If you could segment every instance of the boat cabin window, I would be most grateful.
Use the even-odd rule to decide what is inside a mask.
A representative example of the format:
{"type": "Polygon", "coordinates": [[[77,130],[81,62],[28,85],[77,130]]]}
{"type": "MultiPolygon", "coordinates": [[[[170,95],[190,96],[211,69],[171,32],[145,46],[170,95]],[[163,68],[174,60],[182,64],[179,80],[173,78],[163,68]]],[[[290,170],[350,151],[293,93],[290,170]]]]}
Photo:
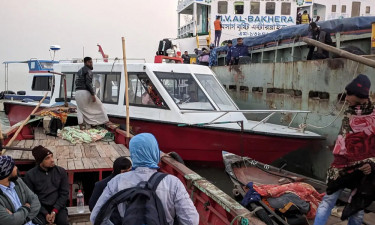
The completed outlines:
{"type": "Polygon", "coordinates": [[[191,110],[189,109],[200,110],[214,110],[213,106],[207,97],[201,89],[196,81],[191,74],[185,73],[161,72],[154,72],[160,81],[171,97],[180,109],[184,109],[191,110]]]}
{"type": "Polygon", "coordinates": [[[42,76],[35,76],[33,77],[32,88],[33,91],[50,91],[52,86],[53,78],[52,76],[46,76],[40,75],[42,76]]]}
{"type": "Polygon", "coordinates": [[[39,62],[42,69],[53,69],[53,63],[51,62],[39,62]]]}
{"type": "Polygon", "coordinates": [[[242,1],[236,1],[235,3],[234,1],[234,6],[235,14],[243,14],[244,12],[244,2],[242,1]]]}
{"type": "MultiPolygon", "coordinates": [[[[74,99],[75,93],[75,74],[63,73],[66,75],[66,79],[67,97],[73,99],[74,99]]],[[[63,80],[61,77],[60,94],[60,98],[63,98],[64,96],[64,89],[63,80]]]]}
{"type": "Polygon", "coordinates": [[[260,2],[251,2],[250,5],[250,14],[260,14],[260,2]]]}
{"type": "MultiPolygon", "coordinates": [[[[132,105],[152,107],[162,108],[166,109],[168,108],[164,101],[152,82],[147,75],[148,74],[142,73],[138,73],[140,74],[129,74],[129,103],[132,105]]],[[[125,100],[124,103],[125,105],[125,100]]]]}
{"type": "Polygon", "coordinates": [[[266,14],[272,15],[275,14],[275,9],[276,3],[274,2],[267,2],[266,5],[266,14]]]}
{"type": "Polygon", "coordinates": [[[103,73],[94,73],[93,81],[93,85],[94,91],[98,98],[104,103],[113,104],[117,104],[119,98],[120,80],[121,74],[119,73],[101,74],[103,73]]]}
{"type": "Polygon", "coordinates": [[[228,8],[228,2],[226,1],[218,1],[218,14],[227,14],[228,8]]]}
{"type": "Polygon", "coordinates": [[[221,111],[222,110],[237,110],[235,106],[225,92],[222,87],[219,83],[214,77],[213,75],[207,74],[195,74],[195,75],[201,84],[213,101],[217,104],[221,111]]]}
{"type": "MultiPolygon", "coordinates": [[[[93,88],[96,95],[103,103],[114,104],[118,104],[120,84],[121,73],[112,73],[108,74],[100,73],[94,73],[93,80],[93,88]]],[[[63,73],[66,74],[67,97],[73,99],[75,98],[75,84],[76,74],[68,73],[63,73]]],[[[64,97],[64,87],[63,80],[61,77],[60,97],[64,97]]]]}
{"type": "Polygon", "coordinates": [[[281,15],[290,15],[291,13],[291,3],[282,3],[281,6],[281,15]]]}

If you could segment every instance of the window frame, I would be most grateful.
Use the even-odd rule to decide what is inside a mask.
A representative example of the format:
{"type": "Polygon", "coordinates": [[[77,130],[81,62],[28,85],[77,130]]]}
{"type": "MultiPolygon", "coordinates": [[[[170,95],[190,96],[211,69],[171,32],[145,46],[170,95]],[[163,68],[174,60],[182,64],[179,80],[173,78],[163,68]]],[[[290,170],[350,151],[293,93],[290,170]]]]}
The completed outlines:
{"type": "MultiPolygon", "coordinates": [[[[108,74],[106,73],[104,73],[105,76],[104,88],[103,92],[103,100],[101,100],[103,103],[110,104],[118,105],[120,97],[120,93],[121,83],[121,72],[116,72],[112,73],[112,72],[108,74]],[[115,102],[111,102],[105,101],[105,97],[107,85],[107,80],[108,76],[115,76],[113,75],[118,75],[119,77],[119,81],[117,93],[117,101],[115,102]]],[[[103,73],[104,72],[96,72],[92,75],[99,74],[103,73]]],[[[112,89],[112,86],[111,87],[112,89]]]]}
{"type": "Polygon", "coordinates": [[[282,2],[281,5],[281,15],[291,15],[291,2],[282,2]],[[289,12],[285,14],[283,13],[284,5],[290,5],[288,6],[289,12]]]}
{"type": "Polygon", "coordinates": [[[260,2],[255,1],[251,1],[250,4],[250,15],[259,15],[260,13],[260,2]],[[252,11],[252,7],[253,3],[258,5],[258,7],[257,5],[258,9],[257,13],[253,13],[252,11]]]}
{"type": "Polygon", "coordinates": [[[205,111],[217,111],[217,109],[213,103],[213,101],[209,95],[206,92],[201,85],[201,83],[196,79],[195,75],[194,75],[190,73],[169,72],[165,71],[153,71],[153,72],[157,78],[160,83],[166,91],[174,103],[179,109],[180,110],[186,110],[205,111]],[[173,98],[166,88],[157,74],[158,73],[166,73],[183,74],[187,74],[191,76],[197,84],[202,93],[206,98],[210,104],[212,108],[213,109],[186,109],[180,108],[180,107],[173,99],[173,98]]]}
{"type": "Polygon", "coordinates": [[[276,13],[276,2],[266,2],[265,13],[267,15],[275,15],[276,13]],[[273,8],[273,13],[267,13],[267,5],[273,5],[274,9],[273,8]]]}
{"type": "Polygon", "coordinates": [[[55,78],[51,75],[34,75],[33,78],[31,88],[32,91],[51,91],[53,83],[53,78],[55,78]],[[48,85],[48,89],[36,89],[34,88],[36,83],[37,78],[47,78],[48,82],[47,81],[48,85]]]}
{"type": "Polygon", "coordinates": [[[237,15],[243,15],[245,10],[245,2],[243,1],[234,1],[233,4],[234,14],[237,15]],[[242,13],[237,13],[236,10],[236,6],[242,6],[242,13]],[[239,5],[236,5],[237,4],[239,5]],[[240,5],[241,4],[243,5],[240,5]]]}
{"type": "Polygon", "coordinates": [[[337,5],[332,5],[331,7],[331,11],[332,13],[336,13],[337,11],[337,5]]]}
{"type": "Polygon", "coordinates": [[[371,12],[371,6],[366,6],[365,11],[366,14],[370,14],[371,12]]]}
{"type": "Polygon", "coordinates": [[[341,5],[341,13],[346,13],[346,8],[347,10],[346,6],[347,5],[341,5]]]}
{"type": "MultiPolygon", "coordinates": [[[[137,103],[131,103],[129,98],[129,105],[132,106],[143,107],[150,108],[154,108],[166,110],[170,110],[169,106],[161,95],[159,91],[155,88],[155,90],[158,95],[163,103],[163,106],[157,106],[154,101],[154,105],[139,104],[137,103]]],[[[128,83],[130,83],[130,78],[132,75],[136,75],[138,80],[140,80],[139,75],[145,75],[150,81],[154,87],[155,87],[154,83],[150,78],[146,72],[129,72],[128,75],[128,83]]],[[[130,94],[124,92],[124,106],[126,103],[126,99],[125,101],[126,94],[130,94]]],[[[143,88],[147,89],[143,86],[142,84],[143,88]]],[[[128,93],[129,91],[131,89],[128,89],[128,93]]],[[[136,96],[136,93],[135,94],[136,96]]]]}
{"type": "Polygon", "coordinates": [[[228,1],[218,1],[217,4],[218,9],[217,12],[219,14],[228,14],[228,1]],[[225,3],[226,4],[226,8],[225,13],[223,13],[219,11],[220,7],[219,4],[221,3],[225,3]]]}
{"type": "MultiPolygon", "coordinates": [[[[107,104],[117,105],[119,103],[120,95],[121,81],[121,77],[122,77],[120,72],[111,73],[95,71],[93,74],[93,76],[100,74],[104,75],[104,82],[103,95],[103,99],[98,98],[104,103],[107,104]],[[119,82],[117,94],[118,95],[117,102],[111,102],[105,101],[105,95],[107,79],[107,76],[111,75],[112,77],[113,75],[114,74],[119,76],[119,82]]],[[[71,87],[71,91],[70,96],[68,94],[67,97],[73,100],[75,100],[75,97],[73,97],[73,91],[75,94],[75,87],[76,73],[66,72],[63,73],[67,76],[69,75],[73,76],[71,87]]],[[[64,97],[63,76],[60,79],[60,90],[59,97],[62,98],[64,97]]],[[[93,87],[94,89],[94,85],[93,83],[93,87]]]]}

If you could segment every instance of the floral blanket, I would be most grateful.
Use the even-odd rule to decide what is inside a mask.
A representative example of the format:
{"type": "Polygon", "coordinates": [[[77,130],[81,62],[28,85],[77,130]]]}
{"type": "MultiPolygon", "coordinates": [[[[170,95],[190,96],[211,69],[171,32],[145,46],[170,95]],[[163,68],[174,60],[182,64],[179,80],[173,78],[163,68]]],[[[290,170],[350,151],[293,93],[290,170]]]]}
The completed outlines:
{"type": "Polygon", "coordinates": [[[370,163],[375,163],[375,116],[374,105],[371,103],[363,105],[349,108],[345,113],[341,129],[335,144],[334,151],[333,149],[334,160],[328,172],[328,179],[336,180],[339,175],[344,171],[350,168],[355,168],[367,162],[370,163]]]}
{"type": "Polygon", "coordinates": [[[267,198],[274,197],[279,197],[286,193],[293,193],[303,200],[310,204],[310,209],[306,216],[309,220],[315,218],[317,208],[321,201],[324,195],[317,192],[314,187],[309,184],[301,182],[292,183],[281,185],[254,185],[254,189],[263,197],[267,198]]]}

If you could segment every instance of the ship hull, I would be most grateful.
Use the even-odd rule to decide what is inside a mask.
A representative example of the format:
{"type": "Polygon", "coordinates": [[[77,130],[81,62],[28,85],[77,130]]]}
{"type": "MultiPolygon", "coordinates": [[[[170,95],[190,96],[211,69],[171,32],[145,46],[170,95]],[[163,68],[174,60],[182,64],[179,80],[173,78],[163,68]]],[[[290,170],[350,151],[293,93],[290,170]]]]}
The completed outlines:
{"type": "MultiPolygon", "coordinates": [[[[175,151],[185,160],[221,163],[222,159],[222,151],[226,150],[242,156],[247,156],[266,163],[271,163],[293,151],[307,149],[312,150],[322,142],[321,138],[314,139],[301,137],[299,138],[287,135],[281,136],[252,133],[248,132],[243,132],[227,129],[207,127],[181,127],[176,123],[130,118],[130,124],[132,131],[136,134],[147,132],[155,135],[159,143],[160,148],[165,152],[175,151]]],[[[33,109],[33,106],[12,103],[6,102],[4,107],[9,119],[11,126],[27,117],[33,109]]],[[[109,115],[110,120],[115,123],[125,124],[125,117],[121,117],[109,115]]]]}
{"type": "MultiPolygon", "coordinates": [[[[325,179],[327,169],[330,165],[333,159],[331,150],[333,147],[341,126],[343,115],[339,112],[344,110],[343,105],[345,96],[341,97],[345,90],[345,86],[358,74],[367,74],[372,83],[375,83],[375,69],[346,59],[338,58],[336,59],[286,62],[280,63],[254,63],[252,64],[233,66],[230,70],[229,67],[220,66],[212,68],[220,82],[225,86],[228,93],[240,109],[266,109],[303,110],[312,111],[308,115],[307,121],[302,115],[296,117],[292,125],[295,127],[306,122],[317,127],[310,126],[307,128],[311,131],[319,134],[326,138],[322,148],[314,152],[295,152],[285,156],[282,160],[287,161],[290,170],[321,179],[325,179]]],[[[269,122],[281,125],[288,125],[294,116],[290,114],[280,114],[271,118],[269,122]]],[[[250,114],[245,116],[250,120],[260,120],[256,115],[250,114]]],[[[375,99],[375,93],[373,87],[370,91],[370,98],[375,99]]]]}

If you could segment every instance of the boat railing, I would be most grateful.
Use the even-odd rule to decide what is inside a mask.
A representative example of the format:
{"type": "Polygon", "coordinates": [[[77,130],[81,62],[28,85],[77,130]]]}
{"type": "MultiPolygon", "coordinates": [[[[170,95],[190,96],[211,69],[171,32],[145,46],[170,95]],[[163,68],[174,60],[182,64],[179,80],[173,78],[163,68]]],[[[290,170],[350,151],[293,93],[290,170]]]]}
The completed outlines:
{"type": "MultiPolygon", "coordinates": [[[[74,58],[72,59],[67,59],[59,60],[60,63],[83,63],[83,59],[81,58],[74,58]]],[[[146,63],[146,59],[144,58],[127,58],[126,61],[139,61],[145,63],[146,63]]],[[[116,61],[120,61],[124,60],[121,58],[117,58],[118,57],[114,58],[108,58],[108,62],[105,63],[114,63],[116,61]]],[[[104,62],[104,59],[102,58],[93,58],[92,60],[97,63],[98,62],[104,62]]]]}
{"type": "Polygon", "coordinates": [[[195,25],[195,21],[193,19],[192,21],[178,28],[178,38],[180,38],[189,37],[191,33],[192,35],[194,32],[195,25]]]}
{"type": "Polygon", "coordinates": [[[217,122],[217,120],[223,117],[229,113],[233,113],[254,114],[268,114],[266,117],[259,121],[254,126],[249,129],[252,130],[261,124],[264,124],[272,117],[277,113],[290,113],[294,114],[293,118],[291,120],[288,125],[288,128],[296,129],[301,131],[304,132],[305,128],[304,124],[306,124],[306,122],[308,115],[312,111],[296,110],[227,110],[213,111],[191,110],[183,110],[179,111],[183,114],[194,113],[223,113],[211,121],[207,123],[201,123],[197,125],[211,125],[221,123],[238,123],[238,121],[217,122]],[[297,128],[295,128],[291,126],[295,119],[299,114],[306,114],[304,118],[304,123],[303,121],[302,127],[301,125],[297,128]]]}

